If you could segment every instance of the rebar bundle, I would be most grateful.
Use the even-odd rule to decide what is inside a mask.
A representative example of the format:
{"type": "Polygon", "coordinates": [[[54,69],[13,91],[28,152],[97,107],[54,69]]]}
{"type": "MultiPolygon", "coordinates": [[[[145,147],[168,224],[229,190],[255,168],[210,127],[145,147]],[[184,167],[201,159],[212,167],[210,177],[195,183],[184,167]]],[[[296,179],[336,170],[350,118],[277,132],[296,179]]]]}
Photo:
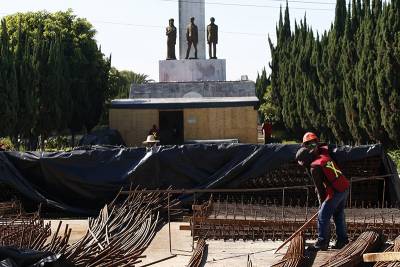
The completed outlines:
{"type": "Polygon", "coordinates": [[[356,266],[362,262],[364,253],[372,252],[381,242],[380,236],[377,232],[373,231],[368,231],[362,233],[355,241],[350,243],[344,247],[337,253],[331,257],[328,261],[324,263],[321,267],[349,267],[356,266]]]}
{"type": "Polygon", "coordinates": [[[161,223],[160,213],[166,213],[167,208],[175,207],[178,201],[171,201],[166,193],[144,193],[139,190],[131,192],[121,203],[117,204],[118,195],[113,202],[105,206],[96,218],[89,218],[89,228],[85,235],[79,240],[71,245],[67,244],[71,234],[71,229],[66,225],[63,232],[61,220],[56,231],[50,240],[51,230],[50,223],[45,224],[38,211],[32,214],[22,213],[11,216],[0,217],[0,246],[14,246],[18,248],[29,249],[57,254],[76,266],[133,266],[141,261],[143,251],[147,248],[161,223]]]}
{"type": "Polygon", "coordinates": [[[204,253],[204,248],[205,250],[206,243],[204,238],[200,238],[197,243],[196,247],[193,252],[192,256],[187,266],[190,267],[199,267],[202,261],[204,253]]]}
{"type": "Polygon", "coordinates": [[[35,213],[20,213],[15,215],[9,216],[4,216],[0,218],[0,246],[13,246],[19,248],[35,249],[39,250],[43,249],[47,239],[51,235],[50,223],[44,224],[44,220],[40,218],[39,212],[35,213]]]}
{"type": "MultiPolygon", "coordinates": [[[[236,202],[220,201],[211,199],[202,205],[193,205],[193,224],[194,236],[202,236],[207,235],[207,237],[216,239],[271,240],[283,240],[287,238],[295,231],[317,211],[316,207],[287,206],[271,205],[266,202],[259,204],[254,202],[246,203],[242,201],[236,202]]],[[[358,237],[362,232],[369,230],[375,230],[381,232],[391,240],[400,235],[400,210],[388,208],[350,208],[345,210],[346,216],[346,222],[349,236],[354,239],[358,237]]],[[[307,227],[304,232],[305,237],[309,239],[315,239],[317,235],[316,223],[307,227]]]]}
{"type": "Polygon", "coordinates": [[[20,202],[16,200],[12,200],[14,201],[0,202],[0,217],[7,215],[13,214],[17,214],[22,212],[22,207],[20,202]]]}
{"type": "Polygon", "coordinates": [[[143,194],[131,192],[122,204],[118,205],[114,202],[104,207],[97,218],[93,219],[89,219],[89,228],[85,236],[75,243],[68,247],[63,254],[65,258],[77,266],[133,266],[141,261],[141,255],[153,238],[160,221],[159,213],[166,201],[166,194],[154,193],[143,194]]]}
{"type": "Polygon", "coordinates": [[[291,241],[287,251],[283,258],[277,263],[271,266],[274,267],[299,267],[304,265],[305,259],[304,255],[305,249],[305,245],[304,234],[301,232],[291,241]]]}

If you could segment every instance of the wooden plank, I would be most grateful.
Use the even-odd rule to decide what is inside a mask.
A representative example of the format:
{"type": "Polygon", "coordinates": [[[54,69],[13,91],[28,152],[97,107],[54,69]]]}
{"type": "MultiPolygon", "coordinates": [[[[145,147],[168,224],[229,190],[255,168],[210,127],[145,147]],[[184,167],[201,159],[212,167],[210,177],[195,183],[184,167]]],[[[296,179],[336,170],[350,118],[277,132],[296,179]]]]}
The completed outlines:
{"type": "Polygon", "coordinates": [[[400,261],[400,252],[383,252],[379,253],[367,253],[363,255],[363,258],[364,262],[389,262],[400,261]]]}
{"type": "Polygon", "coordinates": [[[307,251],[306,249],[306,254],[305,256],[310,259],[310,265],[306,265],[309,266],[316,267],[320,267],[324,265],[331,257],[335,256],[338,252],[338,250],[334,249],[330,249],[326,251],[316,251],[318,252],[311,251],[307,251]]]}
{"type": "Polygon", "coordinates": [[[184,231],[190,231],[191,230],[191,226],[188,224],[186,225],[179,225],[179,230],[184,231]]]}

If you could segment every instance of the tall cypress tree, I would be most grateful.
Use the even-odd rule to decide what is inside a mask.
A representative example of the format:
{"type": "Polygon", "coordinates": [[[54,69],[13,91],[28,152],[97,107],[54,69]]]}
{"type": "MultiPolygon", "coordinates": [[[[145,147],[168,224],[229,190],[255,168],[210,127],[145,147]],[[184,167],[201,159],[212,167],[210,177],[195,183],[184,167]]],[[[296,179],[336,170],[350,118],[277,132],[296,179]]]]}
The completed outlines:
{"type": "Polygon", "coordinates": [[[44,141],[51,133],[59,128],[61,117],[61,112],[59,104],[59,91],[60,89],[57,70],[59,70],[57,64],[57,46],[58,46],[56,38],[54,38],[50,41],[46,40],[41,41],[37,44],[39,53],[38,56],[38,69],[40,73],[39,84],[39,102],[38,125],[37,123],[38,131],[44,141]]]}
{"type": "MultiPolygon", "coordinates": [[[[355,47],[354,38],[354,31],[357,31],[358,20],[356,14],[347,17],[344,36],[341,41],[341,53],[340,62],[343,80],[343,99],[346,121],[351,137],[349,141],[353,143],[360,144],[366,139],[365,134],[361,128],[357,103],[357,98],[355,88],[355,83],[353,71],[358,59],[355,47]],[[354,23],[357,25],[352,25],[354,23]]],[[[355,1],[353,0],[353,4],[352,8],[353,12],[357,12],[355,8],[355,1]]]]}
{"type": "Polygon", "coordinates": [[[400,134],[400,97],[398,72],[400,74],[400,0],[394,0],[389,3],[378,0],[368,1],[352,0],[347,8],[345,0],[337,0],[335,21],[329,30],[314,39],[312,32],[308,27],[305,19],[298,24],[295,22],[294,31],[290,31],[289,10],[287,4],[283,19],[281,10],[277,31],[277,43],[275,47],[269,39],[272,57],[271,72],[272,95],[277,101],[276,107],[282,116],[281,120],[289,131],[316,130],[325,140],[357,143],[370,142],[382,142],[386,144],[399,144],[400,134]]]}
{"type": "Polygon", "coordinates": [[[15,67],[15,59],[10,47],[9,38],[7,30],[6,20],[5,22],[4,18],[1,22],[0,45],[0,125],[0,136],[14,135],[17,121],[18,101],[18,89],[16,72],[15,67]]]}
{"type": "Polygon", "coordinates": [[[35,125],[36,119],[36,110],[35,106],[37,97],[35,93],[33,84],[32,82],[34,78],[34,73],[32,58],[32,42],[27,37],[20,22],[18,32],[18,41],[15,52],[16,72],[18,83],[18,100],[19,98],[18,118],[16,128],[17,129],[16,133],[21,135],[22,138],[29,138],[35,125]]]}
{"type": "Polygon", "coordinates": [[[258,73],[257,76],[255,88],[256,90],[256,95],[260,101],[262,103],[263,103],[263,99],[266,89],[269,85],[270,84],[270,80],[268,76],[267,75],[265,67],[264,67],[261,72],[261,77],[258,73]]]}
{"type": "Polygon", "coordinates": [[[377,85],[380,107],[380,117],[383,126],[389,137],[397,146],[400,145],[400,96],[399,92],[400,88],[400,79],[397,77],[400,70],[400,35],[395,33],[400,31],[400,23],[399,18],[400,14],[399,9],[396,9],[396,3],[393,2],[390,8],[385,7],[382,12],[377,22],[377,52],[376,73],[377,85]]]}
{"type": "Polygon", "coordinates": [[[335,17],[334,26],[333,28],[336,34],[337,39],[338,38],[342,36],[344,34],[346,21],[347,15],[346,4],[346,0],[337,0],[335,12],[335,17]]]}
{"type": "Polygon", "coordinates": [[[71,117],[71,112],[72,102],[70,90],[70,78],[68,66],[66,58],[64,53],[65,50],[62,38],[60,33],[55,37],[54,44],[53,72],[54,86],[57,92],[57,103],[59,108],[59,112],[60,120],[57,126],[57,130],[62,131],[68,127],[68,122],[71,117]]]}
{"type": "MultiPolygon", "coordinates": [[[[270,84],[270,80],[268,76],[267,75],[265,67],[264,67],[261,72],[261,77],[258,73],[257,76],[255,88],[256,90],[256,95],[259,100],[259,102],[260,106],[264,104],[265,101],[264,96],[266,92],[267,88],[270,84]]],[[[259,112],[260,120],[263,121],[264,121],[264,114],[263,114],[259,112]]]]}

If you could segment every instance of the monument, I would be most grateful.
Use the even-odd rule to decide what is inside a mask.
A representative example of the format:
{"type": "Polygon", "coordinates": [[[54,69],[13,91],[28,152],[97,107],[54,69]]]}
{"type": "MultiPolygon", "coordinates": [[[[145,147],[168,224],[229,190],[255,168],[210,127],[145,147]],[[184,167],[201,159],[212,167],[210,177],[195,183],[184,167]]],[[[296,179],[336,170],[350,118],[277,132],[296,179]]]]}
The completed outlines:
{"type": "MultiPolygon", "coordinates": [[[[186,36],[187,26],[193,17],[199,33],[198,37],[197,54],[197,59],[206,59],[205,52],[205,15],[205,0],[187,1],[183,1],[179,0],[179,4],[178,6],[179,10],[178,15],[179,13],[179,57],[181,60],[186,58],[187,46],[187,41],[186,36]]],[[[188,57],[189,58],[195,58],[194,51],[192,50],[188,57]]]]}
{"type": "MultiPolygon", "coordinates": [[[[216,44],[218,41],[218,29],[216,24],[212,23],[206,27],[205,24],[205,0],[187,1],[179,0],[179,60],[159,60],[159,82],[181,82],[204,81],[226,81],[226,63],[225,59],[216,59],[216,44]],[[210,44],[213,52],[212,56],[213,60],[206,59],[206,42],[210,44]]],[[[168,50],[171,48],[168,45],[168,50]]]]}
{"type": "Polygon", "coordinates": [[[161,144],[179,144],[197,142],[232,142],[257,143],[257,112],[255,108],[258,104],[258,99],[255,94],[255,82],[246,80],[226,81],[226,59],[217,59],[216,52],[216,46],[218,42],[218,29],[214,17],[210,19],[211,23],[205,27],[204,0],[189,1],[185,0],[179,0],[179,29],[175,28],[173,19],[169,19],[169,25],[166,29],[167,45],[167,60],[159,60],[159,83],[132,84],[129,99],[116,99],[111,102],[110,113],[110,127],[117,129],[121,134],[128,145],[141,145],[152,125],[158,125],[161,144]],[[179,30],[179,60],[175,55],[176,35],[179,30]],[[209,58],[206,59],[206,42],[209,47],[209,58]]]}

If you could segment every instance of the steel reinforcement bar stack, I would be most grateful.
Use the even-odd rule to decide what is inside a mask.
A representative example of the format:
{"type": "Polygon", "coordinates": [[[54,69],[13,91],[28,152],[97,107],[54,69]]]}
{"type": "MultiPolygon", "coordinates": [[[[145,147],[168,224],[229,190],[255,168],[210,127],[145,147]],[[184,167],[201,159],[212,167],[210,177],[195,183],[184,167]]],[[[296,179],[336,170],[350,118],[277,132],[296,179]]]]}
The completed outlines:
{"type": "MultiPolygon", "coordinates": [[[[270,205],[252,203],[252,204],[240,202],[238,203],[215,201],[211,197],[208,201],[201,205],[193,205],[192,227],[194,236],[206,236],[213,239],[254,240],[283,240],[287,238],[315,213],[317,212],[317,208],[270,205]]],[[[388,208],[350,208],[345,210],[348,232],[351,238],[356,238],[363,232],[369,230],[376,230],[381,232],[391,240],[400,235],[400,210],[388,208]]],[[[308,239],[313,239],[317,236],[316,222],[305,229],[304,235],[308,239]]]]}
{"type": "Polygon", "coordinates": [[[305,242],[304,235],[301,231],[299,234],[295,236],[293,240],[291,241],[286,253],[282,259],[277,263],[271,266],[272,267],[297,267],[304,266],[305,260],[304,254],[305,252],[305,242]]]}
{"type": "Polygon", "coordinates": [[[32,214],[22,213],[4,216],[0,216],[0,246],[12,246],[24,249],[32,249],[37,251],[48,252],[63,256],[63,258],[75,266],[134,266],[141,262],[143,252],[149,245],[162,221],[160,214],[167,213],[168,207],[176,205],[176,201],[170,201],[168,194],[159,192],[145,193],[138,190],[129,193],[122,202],[116,203],[120,195],[111,203],[105,206],[96,218],[89,218],[89,228],[86,233],[81,239],[70,245],[68,242],[72,231],[67,224],[62,232],[62,222],[60,221],[56,231],[50,239],[51,233],[50,223],[45,224],[38,212],[32,214]]]}
{"type": "Polygon", "coordinates": [[[189,262],[188,267],[198,267],[201,265],[204,253],[205,247],[206,247],[206,243],[204,238],[200,238],[197,243],[196,247],[193,252],[192,256],[189,262]]]}
{"type": "Polygon", "coordinates": [[[360,234],[360,235],[355,241],[350,243],[341,249],[339,252],[332,256],[325,263],[320,266],[323,267],[349,267],[358,266],[358,264],[362,263],[363,259],[363,254],[374,251],[377,247],[381,245],[382,241],[379,234],[374,231],[368,231],[360,234]]]}
{"type": "Polygon", "coordinates": [[[142,194],[138,191],[136,192],[131,192],[122,204],[116,204],[114,201],[102,209],[98,217],[89,220],[89,228],[85,236],[81,239],[67,248],[64,254],[65,258],[77,266],[133,266],[141,262],[142,254],[152,240],[161,221],[160,217],[160,213],[167,203],[167,195],[162,193],[150,193],[142,194]]]}
{"type": "Polygon", "coordinates": [[[27,213],[23,211],[21,204],[17,201],[11,201],[9,202],[4,202],[0,203],[0,246],[10,246],[18,248],[42,250],[45,247],[47,239],[51,234],[50,223],[45,224],[43,219],[40,216],[40,206],[38,211],[33,213],[27,213]]]}

